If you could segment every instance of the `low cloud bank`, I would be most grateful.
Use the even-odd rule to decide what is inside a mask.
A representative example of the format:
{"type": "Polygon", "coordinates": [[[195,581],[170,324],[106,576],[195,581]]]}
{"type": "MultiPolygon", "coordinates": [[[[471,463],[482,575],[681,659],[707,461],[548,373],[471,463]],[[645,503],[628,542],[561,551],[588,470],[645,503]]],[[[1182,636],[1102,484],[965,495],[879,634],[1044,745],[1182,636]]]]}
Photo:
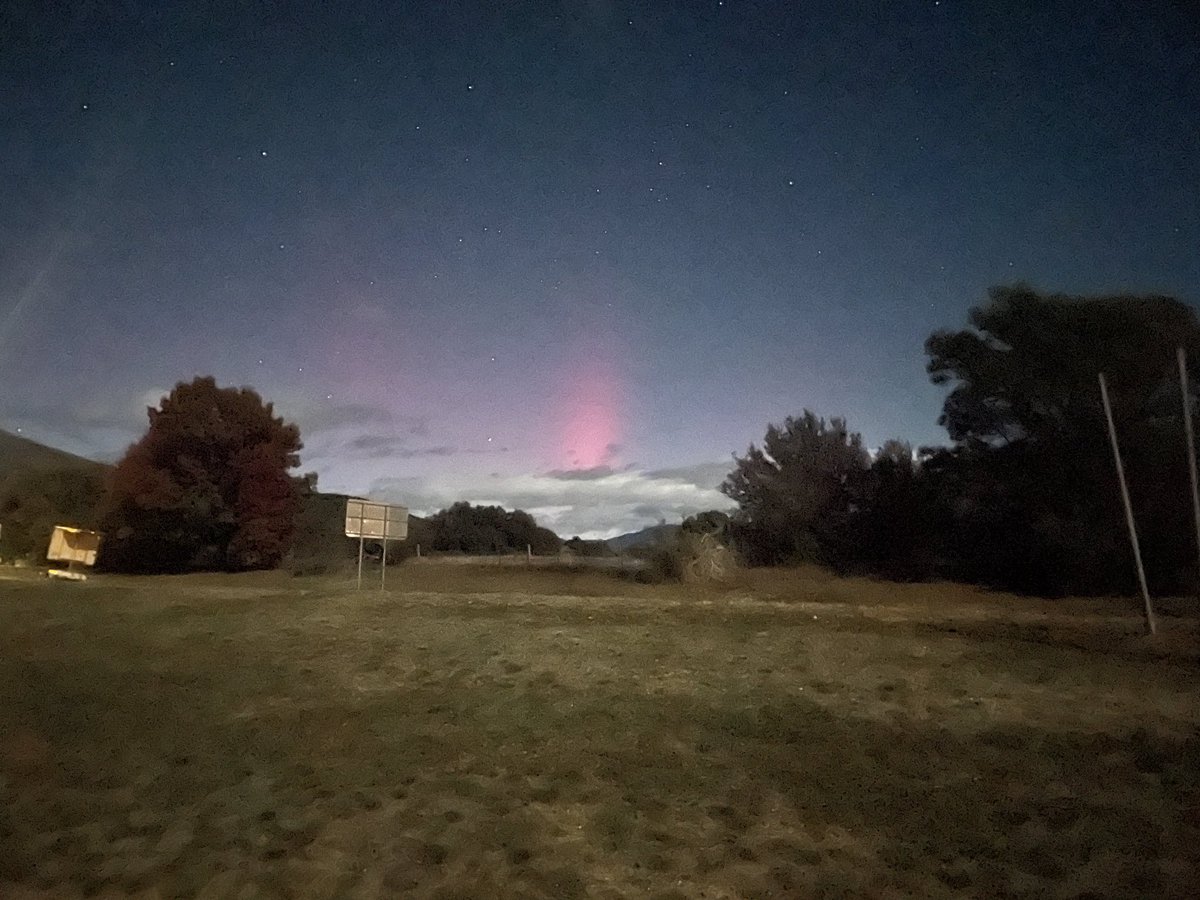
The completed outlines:
{"type": "Polygon", "coordinates": [[[730,509],[734,504],[716,488],[732,467],[729,463],[706,463],[693,466],[662,470],[614,469],[607,467],[514,475],[445,473],[438,475],[378,479],[368,488],[370,497],[402,503],[416,515],[428,515],[457,501],[524,509],[534,515],[540,524],[567,538],[577,535],[587,539],[603,539],[651,525],[663,519],[673,522],[706,509],[730,509]]]}

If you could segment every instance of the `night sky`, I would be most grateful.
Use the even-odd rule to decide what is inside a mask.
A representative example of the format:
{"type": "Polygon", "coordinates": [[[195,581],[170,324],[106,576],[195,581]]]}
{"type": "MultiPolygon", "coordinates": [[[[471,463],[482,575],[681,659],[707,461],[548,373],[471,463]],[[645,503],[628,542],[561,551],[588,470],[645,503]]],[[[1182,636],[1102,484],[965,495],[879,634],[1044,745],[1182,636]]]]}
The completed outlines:
{"type": "Polygon", "coordinates": [[[936,422],[943,394],[924,374],[923,340],[937,327],[961,327],[989,286],[1018,280],[1062,292],[1160,292],[1200,302],[1200,8],[1191,2],[620,2],[538,4],[86,2],[51,13],[40,0],[0,9],[0,428],[109,461],[145,430],[145,409],[178,381],[210,373],[222,384],[251,385],[303,431],[302,469],[319,471],[321,488],[396,500],[427,513],[459,499],[524,507],[562,535],[604,536],[724,503],[714,486],[766,424],[804,409],[846,417],[870,447],[895,436],[919,445],[947,441],[936,422]]]}

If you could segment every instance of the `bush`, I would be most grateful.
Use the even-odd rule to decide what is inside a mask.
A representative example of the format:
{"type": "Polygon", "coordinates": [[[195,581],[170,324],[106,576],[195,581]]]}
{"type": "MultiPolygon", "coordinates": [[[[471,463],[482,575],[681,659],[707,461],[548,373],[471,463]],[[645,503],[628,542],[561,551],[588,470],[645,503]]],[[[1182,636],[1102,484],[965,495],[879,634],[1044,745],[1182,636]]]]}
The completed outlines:
{"type": "Polygon", "coordinates": [[[649,553],[645,566],[637,570],[636,579],[644,583],[662,583],[673,582],[696,583],[727,580],[737,567],[737,561],[732,552],[712,535],[681,532],[674,540],[656,547],[649,553]]]}
{"type": "Polygon", "coordinates": [[[677,545],[672,545],[656,547],[648,553],[645,564],[635,571],[635,580],[641,583],[656,584],[682,581],[685,566],[681,548],[677,545]]]}
{"type": "Polygon", "coordinates": [[[447,509],[441,510],[428,518],[425,539],[425,548],[438,552],[474,554],[488,554],[508,552],[525,552],[528,546],[536,555],[549,555],[559,552],[561,542],[557,535],[545,528],[538,526],[532,516],[521,510],[509,511],[497,506],[473,506],[466,502],[457,502],[447,509]]]}

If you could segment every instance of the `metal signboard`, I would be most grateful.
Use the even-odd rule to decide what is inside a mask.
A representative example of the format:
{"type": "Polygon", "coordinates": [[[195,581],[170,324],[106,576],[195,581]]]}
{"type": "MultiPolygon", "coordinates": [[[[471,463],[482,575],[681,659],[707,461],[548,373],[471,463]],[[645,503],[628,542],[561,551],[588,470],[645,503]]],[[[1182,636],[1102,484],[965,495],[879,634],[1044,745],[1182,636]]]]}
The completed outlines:
{"type": "Polygon", "coordinates": [[[348,498],[345,519],[345,536],[359,538],[358,572],[357,583],[361,589],[364,545],[365,538],[382,543],[381,577],[381,591],[385,586],[387,559],[387,543],[391,540],[403,540],[407,539],[408,513],[407,507],[379,503],[359,498],[348,498]]]}
{"type": "Polygon", "coordinates": [[[408,511],[406,507],[373,502],[368,500],[351,498],[347,500],[345,522],[345,533],[347,537],[375,540],[403,540],[407,538],[408,518],[408,511]]]}

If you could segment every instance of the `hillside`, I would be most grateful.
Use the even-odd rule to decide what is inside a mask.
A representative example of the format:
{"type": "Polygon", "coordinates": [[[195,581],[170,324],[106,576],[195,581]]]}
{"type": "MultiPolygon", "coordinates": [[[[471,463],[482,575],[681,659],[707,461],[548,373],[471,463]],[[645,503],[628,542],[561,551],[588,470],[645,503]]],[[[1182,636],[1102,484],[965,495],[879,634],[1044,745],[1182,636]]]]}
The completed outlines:
{"type": "Polygon", "coordinates": [[[659,543],[673,538],[681,527],[677,524],[659,524],[636,531],[619,535],[606,541],[610,548],[617,552],[627,552],[632,550],[654,546],[659,543]]]}
{"type": "Polygon", "coordinates": [[[104,464],[38,443],[16,434],[0,430],[0,478],[16,472],[32,469],[55,469],[74,468],[103,470],[108,467],[104,464]]]}

